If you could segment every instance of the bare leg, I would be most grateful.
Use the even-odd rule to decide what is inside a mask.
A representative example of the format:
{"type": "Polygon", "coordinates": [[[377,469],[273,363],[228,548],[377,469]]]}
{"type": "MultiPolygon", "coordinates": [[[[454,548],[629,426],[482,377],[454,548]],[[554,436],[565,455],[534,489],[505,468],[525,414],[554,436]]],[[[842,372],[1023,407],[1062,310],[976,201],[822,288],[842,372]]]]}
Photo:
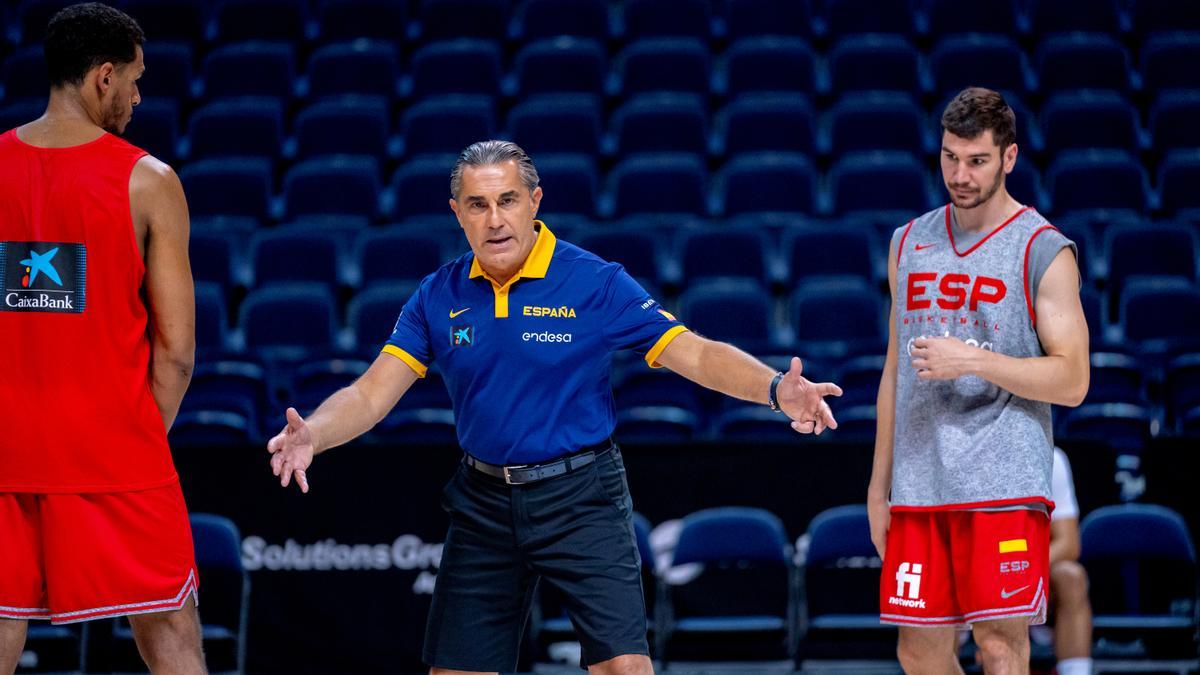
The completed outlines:
{"type": "Polygon", "coordinates": [[[593,665],[588,668],[589,675],[653,675],[654,671],[650,657],[643,655],[621,655],[593,665]]]}
{"type": "Polygon", "coordinates": [[[898,655],[906,675],[962,675],[963,671],[959,665],[956,653],[957,641],[956,629],[952,627],[915,627],[901,626],[899,630],[898,655]]]}
{"type": "Polygon", "coordinates": [[[1092,638],[1092,614],[1088,593],[1088,579],[1086,571],[1078,562],[1065,560],[1053,565],[1050,572],[1050,585],[1055,607],[1055,622],[1054,633],[1056,658],[1060,663],[1069,659],[1090,659],[1092,638]]]}
{"type": "Polygon", "coordinates": [[[979,622],[973,625],[975,640],[981,654],[985,672],[989,675],[1029,675],[1030,646],[1028,632],[1028,619],[1024,617],[1013,618],[979,622]]]}
{"type": "Polygon", "coordinates": [[[0,619],[0,675],[10,674],[14,672],[18,664],[24,648],[28,621],[21,620],[0,619]]]}
{"type": "Polygon", "coordinates": [[[430,668],[430,675],[499,675],[496,671],[489,672],[479,671],[466,671],[436,668],[430,668]]]}
{"type": "Polygon", "coordinates": [[[128,617],[140,654],[153,675],[205,675],[207,671],[202,651],[201,625],[193,599],[189,599],[181,610],[134,615],[128,617]]]}

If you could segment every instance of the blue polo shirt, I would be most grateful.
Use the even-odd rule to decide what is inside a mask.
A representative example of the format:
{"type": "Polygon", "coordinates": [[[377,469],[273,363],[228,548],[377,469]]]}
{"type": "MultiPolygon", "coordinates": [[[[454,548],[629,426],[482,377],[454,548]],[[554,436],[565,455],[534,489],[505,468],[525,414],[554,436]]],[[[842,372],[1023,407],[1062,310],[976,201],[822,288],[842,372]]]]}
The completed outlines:
{"type": "Polygon", "coordinates": [[[404,307],[383,352],[401,359],[423,378],[431,362],[438,361],[456,414],[458,440],[465,451],[488,463],[502,465],[537,463],[573,452],[611,437],[616,421],[610,378],[612,352],[629,348],[643,355],[650,366],[674,338],[687,330],[619,266],[557,238],[541,221],[534,221],[541,232],[522,268],[506,284],[499,284],[484,272],[470,252],[426,277],[404,307]]]}

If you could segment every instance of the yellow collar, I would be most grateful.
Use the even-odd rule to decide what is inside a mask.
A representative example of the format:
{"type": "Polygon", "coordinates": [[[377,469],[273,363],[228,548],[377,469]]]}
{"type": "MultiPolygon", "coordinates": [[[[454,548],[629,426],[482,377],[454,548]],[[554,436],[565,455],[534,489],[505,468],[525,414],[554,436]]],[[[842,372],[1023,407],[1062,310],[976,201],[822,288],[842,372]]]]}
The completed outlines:
{"type": "Polygon", "coordinates": [[[540,219],[533,222],[540,232],[530,253],[522,266],[518,271],[507,283],[502,285],[498,283],[487,274],[480,265],[477,257],[473,259],[470,270],[469,278],[483,277],[489,281],[495,286],[509,286],[516,280],[522,278],[545,278],[549,266],[556,247],[556,238],[546,225],[540,219]]]}

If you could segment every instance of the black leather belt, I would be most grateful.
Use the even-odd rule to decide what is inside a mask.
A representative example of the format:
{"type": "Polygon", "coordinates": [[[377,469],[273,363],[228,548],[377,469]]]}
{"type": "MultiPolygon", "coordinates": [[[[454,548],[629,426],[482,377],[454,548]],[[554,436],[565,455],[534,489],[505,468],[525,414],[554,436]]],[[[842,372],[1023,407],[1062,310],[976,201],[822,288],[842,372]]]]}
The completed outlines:
{"type": "Polygon", "coordinates": [[[468,454],[464,454],[464,464],[484,474],[503,481],[509,485],[519,485],[533,483],[567,474],[591,464],[614,447],[613,442],[609,439],[601,443],[587,447],[577,452],[559,459],[539,464],[498,466],[484,462],[468,454]]]}

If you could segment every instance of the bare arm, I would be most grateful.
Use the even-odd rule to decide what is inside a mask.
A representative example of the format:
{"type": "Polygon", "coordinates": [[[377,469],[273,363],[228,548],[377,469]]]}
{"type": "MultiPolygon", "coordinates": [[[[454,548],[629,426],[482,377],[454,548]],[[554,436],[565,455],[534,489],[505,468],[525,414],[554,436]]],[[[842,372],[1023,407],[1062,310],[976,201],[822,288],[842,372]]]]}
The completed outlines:
{"type": "MultiPolygon", "coordinates": [[[[891,317],[894,309],[889,308],[889,336],[887,353],[877,396],[877,428],[872,469],[867,498],[868,511],[872,540],[881,558],[884,556],[887,530],[890,524],[890,512],[889,499],[892,480],[896,384],[897,380],[898,347],[894,321],[891,317]]],[[[894,307],[897,263],[895,251],[890,251],[888,264],[889,284],[892,297],[891,307],[894,307]]]]}
{"type": "MultiPolygon", "coordinates": [[[[776,372],[750,355],[731,345],[707,339],[687,331],[678,335],[656,359],[662,365],[702,386],[742,400],[767,405],[770,386],[776,372]]],[[[841,389],[831,383],[813,383],[801,376],[802,364],[798,358],[793,358],[791,367],[777,388],[778,402],[782,410],[793,421],[792,428],[801,433],[820,433],[826,428],[836,428],[837,423],[823,396],[841,396],[841,389]]]]}
{"type": "Polygon", "coordinates": [[[138,162],[131,175],[130,190],[132,214],[139,241],[144,240],[145,277],[144,288],[148,304],[151,345],[150,386],[166,430],[171,428],[190,380],[194,366],[195,332],[194,292],[188,255],[189,215],[181,183],[171,167],[148,155],[138,162]]]}
{"type": "Polygon", "coordinates": [[[922,338],[914,342],[913,363],[920,379],[954,379],[962,375],[974,374],[1020,397],[1067,406],[1078,406],[1086,396],[1089,382],[1088,329],[1079,297],[1079,276],[1074,254],[1065,247],[1055,257],[1039,285],[1035,307],[1037,333],[1046,356],[1017,358],[970,346],[955,338],[922,338]]]}
{"type": "Polygon", "coordinates": [[[1078,519],[1072,518],[1060,518],[1051,520],[1050,529],[1049,561],[1051,566],[1061,561],[1075,561],[1079,559],[1081,545],[1080,540],[1078,519]]]}
{"type": "Polygon", "coordinates": [[[330,396],[305,421],[293,407],[287,410],[287,424],[281,432],[269,441],[267,447],[272,456],[271,463],[274,474],[281,477],[281,485],[286,487],[294,475],[303,492],[308,492],[307,469],[315,455],[347,442],[366,432],[384,418],[419,377],[414,370],[396,357],[381,353],[367,371],[353,383],[330,396]]]}

